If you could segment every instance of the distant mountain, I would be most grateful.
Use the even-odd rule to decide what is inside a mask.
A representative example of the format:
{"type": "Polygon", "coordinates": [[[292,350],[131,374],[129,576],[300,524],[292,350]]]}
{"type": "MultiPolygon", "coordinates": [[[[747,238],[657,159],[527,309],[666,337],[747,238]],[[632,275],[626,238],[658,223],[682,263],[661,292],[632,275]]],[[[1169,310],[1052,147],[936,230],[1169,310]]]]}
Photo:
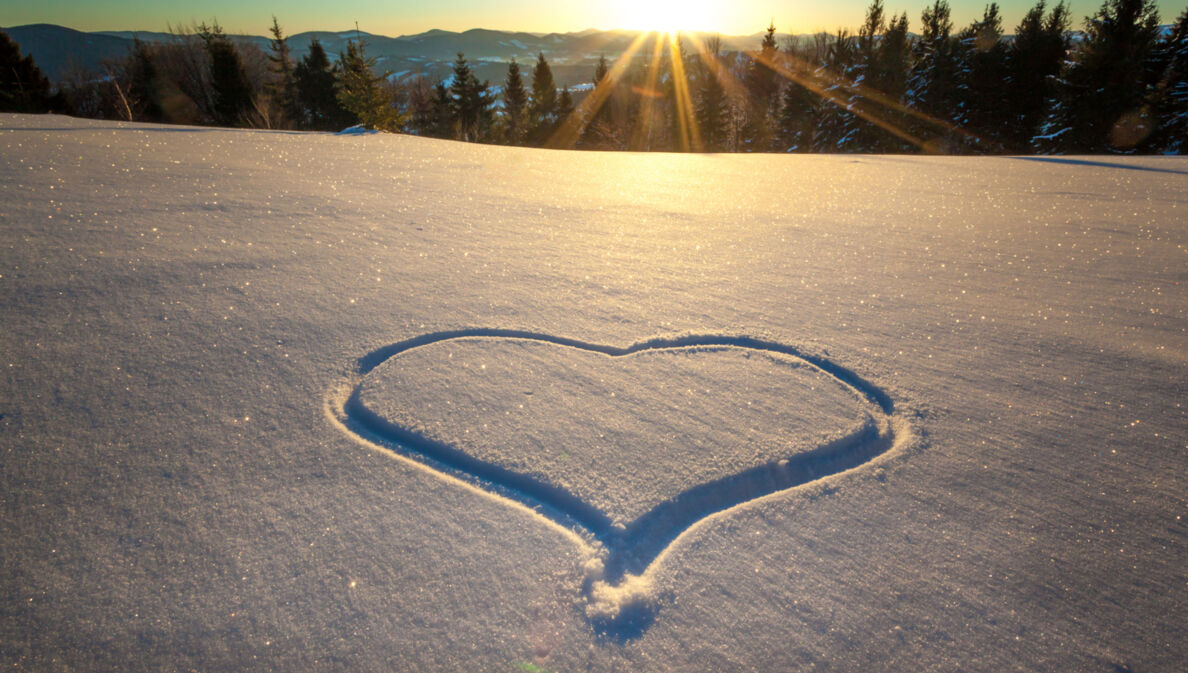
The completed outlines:
{"type": "MultiPolygon", "coordinates": [[[[546,34],[475,29],[459,32],[434,29],[419,34],[394,37],[357,33],[365,42],[368,55],[377,59],[377,68],[390,72],[397,79],[423,74],[435,80],[448,77],[451,64],[460,51],[471,61],[478,77],[499,85],[505,76],[507,62],[514,58],[530,69],[539,52],[546,54],[559,85],[579,86],[589,81],[598,58],[603,55],[612,61],[626,50],[639,33],[630,31],[602,31],[590,29],[574,33],[552,33],[546,34]]],[[[87,33],[49,24],[36,24],[1,29],[20,45],[23,53],[30,54],[50,79],[59,83],[80,69],[101,73],[104,62],[124,57],[132,47],[134,38],[149,42],[164,42],[174,38],[168,33],[147,31],[110,31],[87,33]]],[[[337,32],[316,31],[297,34],[289,38],[290,49],[298,59],[304,56],[316,38],[331,56],[345,51],[348,42],[356,38],[356,30],[337,32]]],[[[722,36],[723,48],[728,51],[758,49],[762,33],[747,36],[722,36]]],[[[252,35],[233,35],[233,39],[268,50],[269,38],[252,35]]]]}
{"type": "Polygon", "coordinates": [[[27,55],[31,54],[39,68],[55,83],[68,78],[73,71],[101,72],[103,61],[124,57],[132,44],[132,39],[98,33],[86,33],[51,24],[33,24],[12,28],[1,28],[9,37],[20,45],[22,54],[27,55]]]}

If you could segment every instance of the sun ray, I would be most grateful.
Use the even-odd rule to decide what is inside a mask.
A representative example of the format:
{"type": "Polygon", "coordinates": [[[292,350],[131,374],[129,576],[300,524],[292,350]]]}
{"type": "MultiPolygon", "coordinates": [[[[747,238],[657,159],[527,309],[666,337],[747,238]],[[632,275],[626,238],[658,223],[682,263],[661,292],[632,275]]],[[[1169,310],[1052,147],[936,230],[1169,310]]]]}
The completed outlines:
{"type": "Polygon", "coordinates": [[[617,85],[633,59],[648,37],[648,33],[640,33],[614,63],[610,67],[607,74],[560,125],[546,144],[546,147],[557,149],[571,149],[575,147],[585,127],[585,120],[590,119],[600,110],[617,85]]]}
{"type": "Polygon", "coordinates": [[[654,39],[652,52],[646,82],[646,91],[640,92],[642,99],[642,108],[629,145],[632,150],[638,150],[647,151],[651,149],[651,137],[653,126],[654,106],[657,96],[657,88],[659,81],[659,69],[663,46],[663,36],[658,33],[653,33],[654,39]]]}
{"type": "MultiPolygon", "coordinates": [[[[646,78],[646,90],[637,92],[643,98],[642,108],[629,145],[633,149],[650,149],[654,121],[654,93],[658,87],[661,56],[666,43],[671,61],[678,146],[683,151],[701,151],[703,146],[691,90],[681,54],[678,33],[641,32],[611,66],[607,75],[560,125],[547,144],[551,148],[569,149],[575,147],[587,123],[605,104],[623,77],[635,57],[651,38],[653,48],[646,78]]],[[[940,130],[981,142],[977,136],[949,122],[936,118],[891,98],[880,91],[846,79],[823,74],[806,61],[782,52],[770,60],[757,51],[747,54],[794,85],[802,86],[824,100],[851,113],[894,136],[928,153],[939,153],[938,143],[915,136],[912,131],[896,124],[888,113],[910,117],[940,130]],[[856,104],[834,91],[838,89],[861,96],[865,104],[856,104]]],[[[744,84],[738,80],[718,57],[710,53],[695,33],[686,33],[701,60],[731,100],[743,100],[749,93],[744,84]]]]}
{"type": "Polygon", "coordinates": [[[907,130],[901,129],[869,107],[853,104],[829,90],[833,84],[839,84],[848,91],[860,95],[865,99],[898,113],[909,116],[952,133],[959,134],[980,143],[980,138],[961,128],[896,101],[877,90],[843,78],[825,78],[819,75],[809,63],[791,55],[780,52],[775,59],[764,59],[761,52],[751,52],[749,56],[768,67],[785,79],[797,85],[803,86],[811,92],[848,111],[901,139],[912,144],[929,153],[938,153],[939,149],[935,143],[918,138],[907,130]]]}
{"type": "MultiPolygon", "coordinates": [[[[796,67],[788,63],[791,58],[781,53],[779,59],[763,59],[761,52],[750,52],[750,56],[790,82],[802,86],[818,96],[907,142],[912,144],[926,151],[930,151],[931,145],[861,106],[855,106],[831,91],[829,87],[833,82],[821,77],[808,67],[806,63],[798,59],[792,62],[796,67]]],[[[861,86],[851,83],[855,88],[861,86]]]]}
{"type": "Polygon", "coordinates": [[[684,61],[677,33],[671,33],[669,37],[669,47],[677,106],[677,113],[681,147],[682,151],[701,151],[702,144],[699,130],[697,125],[687,78],[684,68],[684,61]]]}
{"type": "Polygon", "coordinates": [[[710,53],[700,35],[694,34],[694,39],[689,40],[704,64],[722,87],[728,97],[732,99],[741,99],[747,95],[745,88],[732,74],[717,55],[710,53]]]}

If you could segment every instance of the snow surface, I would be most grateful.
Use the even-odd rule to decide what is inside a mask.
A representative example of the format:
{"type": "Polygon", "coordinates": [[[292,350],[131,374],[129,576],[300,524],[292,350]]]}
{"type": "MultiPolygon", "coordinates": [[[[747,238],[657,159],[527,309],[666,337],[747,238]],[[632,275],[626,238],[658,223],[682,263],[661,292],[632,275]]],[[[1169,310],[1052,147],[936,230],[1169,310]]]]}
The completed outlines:
{"type": "Polygon", "coordinates": [[[817,448],[831,440],[856,434],[871,423],[858,397],[827,376],[789,358],[733,348],[663,349],[617,357],[538,341],[473,339],[440,343],[416,349],[388,361],[363,384],[359,401],[375,414],[430,439],[464,450],[467,454],[566,490],[609,516],[613,524],[623,526],[692,487],[817,448]]]}
{"type": "Polygon", "coordinates": [[[368,129],[363,125],[360,124],[346,128],[341,131],[337,132],[337,135],[366,135],[379,133],[374,129],[368,129]]]}
{"type": "MultiPolygon", "coordinates": [[[[0,664],[14,669],[287,670],[930,670],[1179,671],[1188,656],[1186,334],[1188,161],[1180,158],[976,158],[584,154],[468,145],[404,136],[262,132],[110,123],[46,116],[0,115],[0,507],[0,664]],[[426,370],[444,367],[430,346],[392,351],[431,334],[476,338],[495,329],[623,348],[708,334],[726,343],[779,344],[822,366],[821,407],[756,398],[774,412],[851,416],[828,406],[839,380],[864,393],[863,414],[886,414],[897,441],[854,467],[712,512],[688,525],[643,571],[616,578],[605,563],[606,540],[505,489],[355,432],[338,412],[354,387],[425,402],[456,397],[472,414],[440,417],[442,438],[522,395],[469,375],[445,381],[397,365],[415,354],[426,370]],[[400,390],[400,377],[446,387],[400,390]]],[[[698,397],[714,427],[694,426],[652,373],[632,387],[640,416],[588,419],[612,428],[671,422],[670,434],[722,443],[749,418],[724,412],[748,396],[739,386],[775,388],[767,372],[706,365],[722,376],[719,393],[698,397]]],[[[553,345],[532,381],[592,387],[586,356],[553,345]]],[[[643,502],[648,479],[630,474],[614,488],[643,502]]],[[[505,334],[464,355],[472,364],[515,341],[505,334]]],[[[548,435],[547,418],[500,427],[548,435]]],[[[638,360],[701,356],[655,349],[638,360]]],[[[582,412],[564,395],[540,403],[582,412]]],[[[730,444],[729,461],[757,445],[730,444]]]]}

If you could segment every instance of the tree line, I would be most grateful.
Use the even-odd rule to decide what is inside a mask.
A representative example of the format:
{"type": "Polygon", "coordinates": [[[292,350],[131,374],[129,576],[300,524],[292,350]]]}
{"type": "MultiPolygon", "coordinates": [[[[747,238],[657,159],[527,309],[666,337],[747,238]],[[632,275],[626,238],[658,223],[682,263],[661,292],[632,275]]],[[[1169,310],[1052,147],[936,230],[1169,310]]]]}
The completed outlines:
{"type": "Polygon", "coordinates": [[[1038,0],[1007,38],[997,3],[987,5],[981,18],[956,31],[948,0],[935,0],[921,12],[919,31],[913,34],[907,13],[887,15],[883,0],[873,0],[857,33],[845,30],[777,43],[775,25],[769,26],[759,49],[752,53],[723,53],[719,38],[643,38],[616,64],[601,57],[577,100],[568,87],[558,87],[543,52],[527,72],[513,59],[499,87],[478,79],[466,57],[459,53],[448,80],[432,82],[422,75],[396,83],[367,54],[363,40],[352,40],[334,60],[315,39],[304,57],[296,60],[275,17],[268,51],[231,38],[216,23],[169,29],[173,39],[158,43],[135,42],[126,58],[107,65],[103,73],[77,73],[54,92],[28,56],[0,32],[0,110],[59,111],[99,118],[265,128],[337,130],[352,126],[483,143],[639,151],[1052,153],[1073,152],[1181,152],[1188,148],[1188,9],[1163,31],[1153,0],[1106,0],[1075,34],[1067,5],[1038,0]]]}

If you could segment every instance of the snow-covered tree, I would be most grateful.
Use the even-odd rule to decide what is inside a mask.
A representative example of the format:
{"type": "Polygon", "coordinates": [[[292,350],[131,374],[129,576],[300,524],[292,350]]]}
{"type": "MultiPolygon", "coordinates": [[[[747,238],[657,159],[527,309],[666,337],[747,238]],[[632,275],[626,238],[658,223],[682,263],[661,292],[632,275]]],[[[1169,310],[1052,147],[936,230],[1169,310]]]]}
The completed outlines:
{"type": "Polygon", "coordinates": [[[721,60],[721,37],[713,36],[705,41],[703,52],[706,56],[696,69],[695,120],[699,127],[704,151],[712,152],[725,150],[727,137],[729,108],[726,93],[721,81],[726,75],[722,72],[724,65],[721,60]]]}
{"type": "Polygon", "coordinates": [[[976,142],[967,141],[971,148],[983,151],[1004,149],[1008,124],[1008,109],[1003,103],[1003,84],[1007,77],[1007,50],[1002,38],[1003,30],[999,6],[993,2],[986,6],[983,17],[961,31],[957,39],[957,56],[958,70],[956,122],[977,138],[976,142]]]}
{"type": "Polygon", "coordinates": [[[1106,0],[1095,14],[1085,19],[1085,35],[1063,80],[1060,95],[1063,106],[1058,112],[1058,124],[1067,130],[1064,139],[1066,149],[1079,152],[1130,151],[1150,134],[1155,126],[1145,102],[1150,82],[1148,63],[1159,39],[1159,16],[1154,0],[1106,0]]]}
{"type": "Polygon", "coordinates": [[[1188,8],[1177,19],[1171,30],[1160,44],[1158,50],[1156,80],[1151,93],[1151,115],[1157,127],[1144,149],[1178,154],[1188,152],[1188,8]]]}

